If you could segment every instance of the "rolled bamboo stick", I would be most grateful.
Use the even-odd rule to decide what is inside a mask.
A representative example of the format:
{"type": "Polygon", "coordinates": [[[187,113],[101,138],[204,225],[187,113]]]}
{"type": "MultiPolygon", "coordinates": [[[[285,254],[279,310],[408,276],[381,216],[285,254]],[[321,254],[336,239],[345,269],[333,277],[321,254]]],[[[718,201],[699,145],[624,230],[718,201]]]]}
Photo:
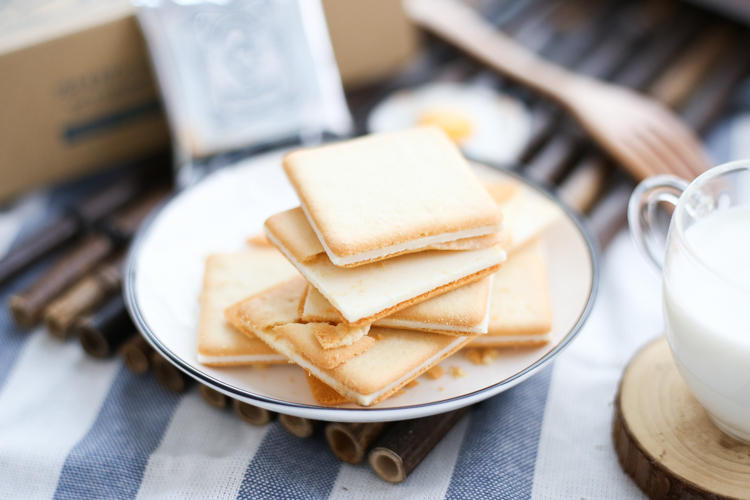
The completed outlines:
{"type": "Polygon", "coordinates": [[[659,100],[669,106],[675,108],[681,107],[706,76],[721,58],[721,54],[728,50],[732,43],[732,30],[727,29],[726,25],[722,24],[714,26],[699,36],[677,60],[671,64],[652,86],[651,94],[659,100]]]}
{"type": "Polygon", "coordinates": [[[232,401],[233,408],[236,415],[246,422],[253,425],[265,425],[275,418],[276,414],[266,409],[254,406],[236,399],[232,401]]]}
{"type": "MultiPolygon", "coordinates": [[[[634,2],[623,2],[620,11],[615,13],[607,23],[606,38],[600,43],[594,44],[594,48],[575,69],[576,72],[592,77],[605,80],[613,79],[622,72],[624,66],[636,55],[641,52],[642,46],[646,38],[657,30],[660,23],[669,15],[668,11],[644,12],[644,5],[634,2]]],[[[672,15],[677,16],[677,12],[672,15]]]]}
{"type": "Polygon", "coordinates": [[[183,393],[192,385],[193,380],[186,375],[155,351],[151,353],[151,370],[158,382],[168,390],[175,393],[183,393]]]}
{"type": "Polygon", "coordinates": [[[75,322],[75,330],[85,352],[93,357],[102,358],[110,357],[116,353],[119,347],[136,334],[136,329],[132,322],[124,304],[122,296],[118,294],[107,301],[101,308],[75,322]]]}
{"type": "Polygon", "coordinates": [[[134,165],[125,177],[116,179],[110,184],[82,202],[73,206],[73,212],[84,221],[89,224],[100,220],[141,197],[144,193],[156,186],[171,186],[171,171],[172,159],[171,152],[166,150],[145,158],[134,165]]]}
{"type": "Polygon", "coordinates": [[[120,349],[120,354],[123,359],[126,366],[132,373],[141,374],[148,372],[151,367],[151,356],[153,352],[153,348],[148,343],[140,334],[134,336],[124,343],[120,349]]]}
{"type": "Polygon", "coordinates": [[[72,242],[82,230],[82,223],[72,214],[67,214],[26,238],[14,246],[4,258],[0,259],[0,285],[18,275],[29,267],[54,251],[72,242]]]}
{"type": "MultiPolygon", "coordinates": [[[[673,82],[677,78],[682,78],[685,72],[682,68],[687,64],[691,65],[691,71],[695,72],[696,68],[689,57],[683,57],[670,64],[666,63],[694,32],[694,22],[684,27],[676,34],[662,41],[654,42],[653,47],[644,49],[647,57],[634,59],[615,80],[619,83],[626,83],[642,89],[651,83],[650,93],[661,92],[663,97],[674,99],[665,89],[678,89],[682,93],[695,93],[700,79],[693,78],[688,82],[673,82]],[[651,84],[660,72],[664,75],[651,84]]],[[[596,155],[587,154],[576,165],[569,176],[563,179],[559,192],[561,198],[579,211],[583,212],[589,209],[599,195],[605,179],[607,170],[605,159],[596,155]]],[[[529,166],[529,175],[550,184],[559,178],[566,165],[574,154],[574,147],[563,148],[564,138],[559,138],[546,147],[542,151],[529,166]]],[[[608,201],[606,206],[622,205],[622,192],[611,195],[619,201],[608,201]]],[[[610,218],[618,230],[624,218],[617,219],[614,214],[607,213],[605,219],[610,218]]],[[[603,217],[601,213],[595,217],[597,222],[603,217]]],[[[607,242],[615,233],[606,235],[607,242]]]]}
{"type": "Polygon", "coordinates": [[[62,339],[70,337],[73,332],[74,323],[78,318],[99,306],[120,289],[122,275],[120,269],[122,262],[122,256],[117,260],[101,266],[89,275],[80,280],[68,290],[49,304],[44,310],[43,315],[44,322],[50,334],[62,339]]]}
{"type": "Polygon", "coordinates": [[[199,392],[204,401],[209,404],[209,405],[219,409],[223,409],[227,408],[230,399],[224,394],[204,384],[199,384],[199,392]]]}
{"type": "Polygon", "coordinates": [[[105,235],[91,235],[82,241],[62,258],[48,271],[41,276],[28,288],[20,293],[13,295],[10,300],[10,310],[15,321],[18,325],[27,328],[34,326],[39,320],[45,307],[79,279],[90,271],[114,251],[116,245],[105,235]]]}
{"type": "Polygon", "coordinates": [[[406,420],[392,424],[380,437],[369,455],[369,462],[372,468],[378,476],[387,481],[397,483],[404,481],[413,470],[468,411],[468,407],[445,413],[417,419],[406,420]]]}
{"type": "MultiPolygon", "coordinates": [[[[671,59],[696,32],[698,25],[695,16],[688,16],[676,29],[666,34],[653,37],[649,42],[634,53],[620,53],[622,67],[612,76],[616,83],[640,90],[644,89],[668,66],[671,59]]],[[[565,172],[584,148],[585,139],[571,134],[556,136],[537,149],[536,155],[525,155],[528,162],[526,173],[533,179],[551,185],[563,180],[565,172]]],[[[580,162],[585,163],[601,161],[592,159],[587,156],[580,162]]],[[[595,72],[601,72],[607,65],[603,63],[601,68],[596,68],[595,72]]],[[[581,168],[580,163],[573,170],[581,168]]]]}
{"type": "Polygon", "coordinates": [[[558,189],[558,194],[563,202],[580,213],[588,212],[602,191],[608,172],[612,167],[607,160],[598,155],[586,155],[577,165],[562,183],[558,189]]]}
{"type": "Polygon", "coordinates": [[[332,451],[336,457],[345,462],[353,464],[358,464],[363,460],[370,447],[383,431],[388,423],[383,422],[363,423],[349,423],[331,422],[326,425],[325,430],[326,439],[332,451]]]}
{"type": "Polygon", "coordinates": [[[94,234],[87,237],[28,288],[22,292],[11,297],[10,310],[16,322],[21,326],[27,328],[34,326],[41,317],[44,308],[67,289],[80,279],[131,238],[140,224],[156,205],[162,201],[168,192],[165,188],[158,188],[150,191],[135,202],[122,209],[99,226],[106,234],[94,234]]]}
{"type": "MultiPolygon", "coordinates": [[[[575,44],[571,41],[562,40],[557,47],[553,47],[550,53],[546,54],[551,61],[572,68],[577,72],[596,78],[606,79],[611,77],[637,49],[636,43],[640,36],[639,30],[632,30],[632,26],[625,28],[619,23],[612,24],[611,20],[623,17],[628,19],[637,18],[631,6],[606,11],[607,19],[602,23],[607,29],[587,33],[582,31],[578,34],[585,43],[575,44]]],[[[532,133],[518,156],[518,163],[526,164],[539,154],[540,150],[561,128],[563,113],[556,107],[541,101],[537,106],[532,133]]]]}
{"type": "Polygon", "coordinates": [[[312,436],[322,424],[322,422],[301,417],[281,414],[279,416],[279,420],[283,427],[290,433],[301,438],[308,438],[312,436]]]}
{"type": "MultiPolygon", "coordinates": [[[[576,68],[579,73],[598,78],[606,78],[613,77],[616,83],[641,88],[653,79],[663,67],[666,59],[672,55],[695,29],[695,23],[685,23],[677,33],[664,37],[656,37],[644,48],[639,48],[635,43],[638,39],[637,33],[630,33],[626,36],[607,36],[590,57],[585,60],[576,68]]],[[[547,115],[542,115],[520,157],[522,163],[527,164],[526,173],[533,179],[549,185],[554,184],[562,179],[566,170],[580,153],[584,146],[583,137],[573,133],[553,136],[562,130],[561,115],[558,111],[548,111],[547,115]]]]}
{"type": "Polygon", "coordinates": [[[134,200],[155,183],[164,183],[167,179],[169,156],[160,154],[144,160],[137,170],[117,178],[96,191],[89,194],[81,201],[72,205],[65,214],[34,233],[29,235],[13,247],[0,261],[0,284],[16,276],[52,252],[70,243],[90,225],[109,215],[134,200]]]}
{"type": "Polygon", "coordinates": [[[596,237],[598,241],[600,248],[605,248],[619,231],[627,222],[627,207],[630,196],[633,189],[633,184],[627,180],[622,180],[603,196],[593,208],[587,219],[588,226],[596,237]]]}
{"type": "Polygon", "coordinates": [[[525,170],[526,174],[532,179],[536,181],[550,186],[555,184],[563,174],[564,170],[574,159],[583,146],[583,142],[564,135],[561,135],[550,140],[528,164],[525,170]]]}
{"type": "Polygon", "coordinates": [[[738,38],[732,48],[723,54],[712,73],[702,80],[698,89],[686,100],[681,113],[684,120],[700,133],[705,133],[713,125],[724,110],[734,94],[734,91],[747,76],[750,71],[750,55],[748,55],[747,47],[750,42],[750,36],[746,35],[738,38]]]}
{"type": "Polygon", "coordinates": [[[668,30],[654,30],[650,33],[651,37],[635,54],[622,69],[615,74],[614,79],[618,84],[641,91],[647,89],[652,83],[665,69],[674,63],[675,58],[681,50],[701,33],[702,21],[691,11],[677,16],[673,27],[668,30]]]}
{"type": "Polygon", "coordinates": [[[133,236],[145,218],[169,195],[170,191],[168,187],[164,186],[159,186],[146,192],[135,202],[128,205],[100,224],[100,228],[107,234],[116,241],[121,244],[126,244],[133,236]]]}

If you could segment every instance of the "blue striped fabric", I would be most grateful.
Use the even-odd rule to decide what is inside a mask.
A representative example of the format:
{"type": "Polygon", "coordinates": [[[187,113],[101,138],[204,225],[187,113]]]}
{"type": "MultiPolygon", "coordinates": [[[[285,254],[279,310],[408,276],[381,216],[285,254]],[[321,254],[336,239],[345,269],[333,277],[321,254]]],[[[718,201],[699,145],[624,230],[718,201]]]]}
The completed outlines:
{"type": "Polygon", "coordinates": [[[77,500],[110,498],[117,499],[134,497],[139,487],[148,458],[158,445],[180,398],[161,387],[152,377],[136,376],[122,366],[96,419],[86,436],[76,445],[67,458],[60,475],[55,498],[77,500]]]}
{"type": "Polygon", "coordinates": [[[258,451],[246,471],[237,498],[249,500],[259,498],[279,498],[312,499],[326,498],[331,491],[341,464],[329,451],[322,434],[308,440],[302,440],[286,432],[279,423],[275,422],[263,441],[258,451]]]}
{"type": "MultiPolygon", "coordinates": [[[[31,270],[0,287],[0,389],[24,343],[28,338],[28,332],[16,326],[6,306],[11,295],[31,285],[36,277],[53,262],[55,256],[52,256],[33,266],[31,270]]],[[[11,246],[43,227],[56,215],[62,214],[65,207],[92,188],[113,177],[117,172],[107,172],[59,186],[44,194],[44,209],[30,220],[25,220],[19,232],[16,236],[11,246]]]]}
{"type": "MultiPolygon", "coordinates": [[[[588,400],[588,408],[599,408],[601,415],[593,428],[590,422],[567,421],[558,414],[544,419],[567,386],[553,383],[554,390],[548,395],[553,368],[549,367],[526,382],[475,407],[454,445],[442,447],[442,455],[433,460],[429,474],[411,476],[401,487],[385,486],[370,473],[356,476],[357,482],[378,481],[373,491],[353,491],[337,487],[336,493],[354,497],[400,498],[404,489],[439,477],[446,481],[448,498],[528,498],[532,496],[579,498],[588,490],[580,486],[598,482],[588,471],[565,465],[560,476],[540,486],[541,469],[555,474],[554,464],[563,462],[570,450],[560,446],[550,448],[556,442],[563,442],[572,427],[581,425],[601,431],[582,453],[611,461],[599,470],[605,476],[586,493],[587,498],[620,498],[633,490],[626,476],[620,473],[613,455],[605,455],[602,450],[609,450],[609,406],[615,387],[604,387],[602,399],[588,400]],[[538,456],[540,442],[552,443],[538,456]],[[556,435],[549,436],[556,424],[556,435]]],[[[175,467],[197,470],[213,460],[228,460],[215,447],[190,450],[189,457],[168,447],[161,451],[156,469],[148,462],[174,420],[175,410],[183,399],[164,390],[151,377],[130,375],[116,359],[110,361],[114,378],[111,386],[103,385],[95,407],[88,408],[91,419],[60,453],[58,465],[44,463],[44,450],[29,450],[20,463],[46,470],[51,485],[44,495],[54,492],[56,498],[133,498],[139,493],[147,467],[150,480],[156,481],[175,467]]],[[[217,478],[216,484],[205,484],[191,498],[327,498],[345,468],[332,456],[321,436],[305,441],[287,434],[277,422],[270,426],[256,451],[253,446],[245,456],[231,458],[234,476],[217,478]]],[[[26,286],[34,278],[30,274],[0,289],[0,395],[13,385],[16,395],[25,388],[23,377],[9,377],[30,336],[46,334],[21,332],[12,324],[5,305],[10,292],[26,286]]],[[[3,467],[18,460],[19,447],[10,450],[0,442],[0,498],[46,498],[8,489],[12,467],[3,467]]],[[[58,188],[49,194],[46,215],[58,211],[65,202],[102,179],[95,179],[58,188]]],[[[580,349],[576,356],[561,359],[554,371],[554,381],[565,380],[563,367],[577,375],[589,373],[580,349]]],[[[730,126],[720,127],[710,142],[716,158],[722,161],[731,157],[730,126]]],[[[607,343],[605,327],[576,341],[571,350],[588,341],[598,360],[607,343]]],[[[222,425],[222,418],[201,422],[205,427],[222,425]]],[[[32,230],[39,221],[25,221],[24,232],[32,230]]],[[[614,381],[622,368],[612,364],[614,381]]],[[[609,301],[625,302],[627,297],[618,295],[609,301]]],[[[69,420],[75,421],[78,413],[63,415],[69,420]]],[[[69,390],[87,391],[87,385],[82,385],[69,390]]],[[[39,366],[38,377],[45,377],[44,366],[39,366]]],[[[182,411],[183,420],[191,415],[182,411]]]]}
{"type": "MultiPolygon", "coordinates": [[[[65,499],[134,498],[138,492],[150,455],[158,446],[181,398],[162,389],[152,377],[137,377],[121,367],[90,429],[70,451],[59,474],[55,498],[65,499]]],[[[447,475],[453,470],[447,494],[451,498],[472,498],[489,496],[503,498],[528,498],[531,492],[537,448],[551,370],[549,368],[528,381],[473,408],[467,430],[454,462],[445,463],[447,475]]],[[[272,424],[255,454],[248,458],[248,464],[233,496],[243,499],[266,498],[326,498],[331,492],[342,464],[330,453],[321,435],[309,440],[302,440],[287,433],[278,422],[272,424]]],[[[0,390],[5,375],[11,368],[28,335],[13,326],[5,308],[0,308],[0,390]]],[[[55,192],[48,212],[58,210],[64,201],[78,194],[80,184],[55,192]]],[[[32,278],[25,277],[7,288],[16,290],[32,278]]],[[[0,497],[3,497],[2,470],[0,466],[0,497]]],[[[397,497],[398,487],[391,491],[397,497]]],[[[199,457],[201,450],[194,450],[199,457]]]]}
{"type": "Polygon", "coordinates": [[[22,289],[32,283],[34,278],[40,273],[45,265],[40,265],[33,273],[29,273],[1,288],[0,291],[0,387],[1,389],[6,377],[11,370],[18,355],[25,342],[29,336],[29,332],[16,326],[12,319],[7,307],[11,294],[20,289],[22,289]]]}
{"type": "Polygon", "coordinates": [[[447,497],[460,499],[487,498],[525,499],[530,498],[540,432],[552,368],[548,367],[529,380],[474,407],[470,416],[469,429],[464,439],[454,470],[447,497]]]}
{"type": "MultiPolygon", "coordinates": [[[[51,259],[47,259],[34,266],[32,270],[14,279],[0,287],[0,388],[11,369],[18,354],[28,337],[28,332],[20,328],[14,323],[9,311],[7,305],[12,294],[29,286],[44,269],[51,263],[51,259]]],[[[25,221],[22,227],[11,246],[41,227],[49,217],[59,211],[54,194],[45,196],[45,209],[35,216],[33,220],[25,221]]]]}
{"type": "MultiPolygon", "coordinates": [[[[149,457],[159,444],[180,399],[159,386],[152,377],[136,377],[121,367],[90,429],[69,453],[60,473],[54,497],[63,499],[134,498],[139,489],[149,457]]],[[[487,488],[509,498],[525,497],[530,492],[536,446],[549,376],[549,369],[530,381],[473,409],[467,434],[459,453],[448,494],[452,498],[478,495],[489,490],[477,490],[475,480],[480,479],[487,488]],[[524,412],[508,411],[520,405],[524,412]]],[[[277,422],[271,425],[258,450],[250,460],[236,492],[236,498],[326,498],[334,485],[341,465],[330,452],[322,436],[304,441],[289,434],[277,422]]],[[[0,309],[0,385],[29,335],[14,327],[5,307],[0,309]]],[[[79,186],[53,192],[45,218],[59,209],[63,202],[78,194],[79,186]]],[[[4,296],[30,283],[34,273],[14,282],[2,292],[4,296]]],[[[35,225],[26,224],[27,231],[35,225]]]]}

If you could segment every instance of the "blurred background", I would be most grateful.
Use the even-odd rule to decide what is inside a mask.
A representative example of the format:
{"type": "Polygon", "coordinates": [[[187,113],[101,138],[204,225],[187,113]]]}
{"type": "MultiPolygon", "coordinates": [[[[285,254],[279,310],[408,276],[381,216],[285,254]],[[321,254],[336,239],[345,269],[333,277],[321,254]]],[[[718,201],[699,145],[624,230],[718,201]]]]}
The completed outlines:
{"type": "MultiPolygon", "coordinates": [[[[4,1],[0,6],[0,75],[0,199],[6,202],[36,187],[67,180],[124,163],[149,163],[180,172],[184,183],[192,182],[206,171],[264,150],[422,124],[440,125],[459,144],[470,159],[516,170],[556,189],[575,209],[588,214],[609,197],[624,199],[632,178],[552,101],[506,77],[470,53],[416,26],[399,0],[331,0],[302,2],[142,0],[133,4],[124,0],[4,1]]],[[[750,69],[747,52],[749,8],[740,1],[686,2],[511,0],[475,0],[465,4],[516,43],[569,70],[643,92],[677,111],[687,125],[709,142],[723,123],[743,116],[742,85],[750,69]]]]}

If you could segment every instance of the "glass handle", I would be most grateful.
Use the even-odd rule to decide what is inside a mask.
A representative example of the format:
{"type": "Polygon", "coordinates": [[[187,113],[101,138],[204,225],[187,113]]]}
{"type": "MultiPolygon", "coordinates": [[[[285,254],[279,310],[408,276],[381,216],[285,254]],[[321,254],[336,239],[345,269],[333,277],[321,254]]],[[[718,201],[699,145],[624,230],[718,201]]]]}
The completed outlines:
{"type": "Polygon", "coordinates": [[[660,271],[663,267],[664,255],[667,233],[664,228],[659,225],[656,217],[658,204],[664,202],[676,206],[681,194],[687,187],[689,183],[683,179],[669,175],[659,175],[643,180],[635,189],[630,198],[628,206],[628,221],[631,234],[637,246],[641,251],[660,271]]]}

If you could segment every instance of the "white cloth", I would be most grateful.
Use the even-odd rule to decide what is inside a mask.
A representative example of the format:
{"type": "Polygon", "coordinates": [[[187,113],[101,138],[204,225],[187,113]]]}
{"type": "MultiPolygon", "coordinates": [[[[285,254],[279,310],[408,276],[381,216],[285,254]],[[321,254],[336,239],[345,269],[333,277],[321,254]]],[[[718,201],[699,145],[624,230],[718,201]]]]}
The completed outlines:
{"type": "MultiPolygon", "coordinates": [[[[319,439],[301,441],[282,431],[277,423],[261,428],[250,427],[232,415],[205,406],[194,390],[181,398],[167,393],[147,376],[137,377],[123,369],[119,360],[101,361],[86,358],[75,343],[61,344],[39,329],[29,333],[16,330],[5,311],[0,311],[0,498],[191,498],[323,497],[384,498],[488,497],[550,499],[606,499],[639,498],[643,495],[618,466],[611,439],[613,401],[624,366],[639,348],[662,332],[660,285],[658,274],[638,253],[625,230],[617,236],[602,257],[600,291],[592,316],[573,343],[556,359],[551,372],[545,371],[507,392],[475,407],[470,416],[463,419],[404,483],[395,486],[382,482],[365,466],[341,465],[319,439]]],[[[17,232],[38,212],[45,196],[39,194],[0,215],[0,255],[17,232]]],[[[735,151],[748,151],[741,140],[750,130],[747,119],[737,120],[731,137],[735,151]]],[[[7,298],[7,286],[0,294],[7,298]]]]}

